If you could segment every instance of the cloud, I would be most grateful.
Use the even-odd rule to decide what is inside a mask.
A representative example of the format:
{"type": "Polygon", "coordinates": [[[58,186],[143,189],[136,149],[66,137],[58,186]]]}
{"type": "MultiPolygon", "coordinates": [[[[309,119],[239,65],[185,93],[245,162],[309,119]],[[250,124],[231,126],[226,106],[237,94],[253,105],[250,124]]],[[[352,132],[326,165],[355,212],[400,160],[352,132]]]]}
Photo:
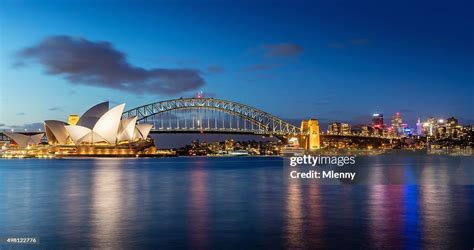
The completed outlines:
{"type": "Polygon", "coordinates": [[[224,68],[223,68],[219,66],[213,65],[211,65],[207,67],[207,72],[215,74],[223,73],[225,71],[224,68]]]}
{"type": "Polygon", "coordinates": [[[43,65],[46,69],[46,73],[52,75],[60,75],[73,84],[101,87],[126,91],[139,94],[144,93],[164,94],[169,95],[180,93],[197,89],[205,84],[202,74],[199,70],[183,68],[181,69],[173,69],[157,68],[147,69],[132,65],[127,60],[126,55],[122,52],[115,49],[111,43],[103,41],[90,41],[84,38],[65,36],[50,36],[33,46],[23,49],[17,53],[18,65],[23,65],[29,62],[37,62],[43,65]]]}
{"type": "Polygon", "coordinates": [[[27,114],[24,112],[21,112],[17,113],[17,115],[20,115],[23,116],[27,114]]]}
{"type": "Polygon", "coordinates": [[[62,111],[64,110],[60,107],[52,107],[48,109],[51,111],[62,111]]]}
{"type": "Polygon", "coordinates": [[[264,50],[264,56],[269,58],[276,57],[294,57],[300,55],[304,50],[300,45],[287,43],[280,43],[276,44],[264,44],[260,47],[264,50]]]}
{"type": "Polygon", "coordinates": [[[360,39],[352,39],[351,42],[353,45],[367,45],[369,42],[369,40],[364,38],[360,39]]]}

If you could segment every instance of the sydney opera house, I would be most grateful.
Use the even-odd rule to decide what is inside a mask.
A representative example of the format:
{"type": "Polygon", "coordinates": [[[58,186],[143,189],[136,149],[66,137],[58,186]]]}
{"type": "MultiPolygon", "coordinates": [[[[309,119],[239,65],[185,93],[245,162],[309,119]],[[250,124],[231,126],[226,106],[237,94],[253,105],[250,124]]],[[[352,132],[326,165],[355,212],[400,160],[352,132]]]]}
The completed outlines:
{"type": "Polygon", "coordinates": [[[133,117],[122,119],[122,114],[126,104],[121,104],[109,109],[109,102],[104,102],[94,106],[88,110],[76,121],[65,122],[56,120],[46,120],[44,123],[47,145],[40,145],[44,134],[27,135],[19,133],[7,132],[3,133],[10,138],[14,145],[16,150],[25,150],[32,151],[38,155],[72,156],[148,156],[156,154],[156,148],[152,139],[148,136],[153,124],[137,123],[137,118],[133,117]]]}

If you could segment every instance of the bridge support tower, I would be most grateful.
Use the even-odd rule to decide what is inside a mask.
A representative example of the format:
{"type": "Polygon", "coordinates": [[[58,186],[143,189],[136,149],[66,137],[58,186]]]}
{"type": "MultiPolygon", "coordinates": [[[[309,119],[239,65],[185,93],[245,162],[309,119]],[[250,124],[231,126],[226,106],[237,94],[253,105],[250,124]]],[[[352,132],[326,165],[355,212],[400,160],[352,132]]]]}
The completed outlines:
{"type": "Polygon", "coordinates": [[[319,124],[317,119],[310,119],[308,120],[303,120],[301,123],[301,131],[303,135],[300,136],[300,146],[307,150],[311,150],[320,149],[321,145],[320,144],[320,133],[319,124]]]}

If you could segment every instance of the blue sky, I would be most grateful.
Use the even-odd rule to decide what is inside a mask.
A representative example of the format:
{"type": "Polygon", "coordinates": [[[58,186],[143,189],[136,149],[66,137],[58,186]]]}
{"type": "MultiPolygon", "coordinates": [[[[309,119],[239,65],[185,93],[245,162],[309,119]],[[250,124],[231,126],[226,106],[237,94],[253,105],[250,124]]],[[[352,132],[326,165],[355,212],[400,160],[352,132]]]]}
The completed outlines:
{"type": "MultiPolygon", "coordinates": [[[[70,113],[81,113],[94,104],[108,99],[115,103],[126,102],[128,108],[156,101],[194,95],[199,89],[216,98],[232,100],[254,106],[285,119],[318,118],[325,122],[334,120],[355,123],[367,121],[373,112],[382,112],[387,117],[398,111],[411,123],[417,118],[456,116],[465,122],[474,123],[473,99],[474,65],[474,9],[472,1],[350,1],[312,1],[129,1],[18,1],[2,0],[0,5],[0,124],[5,127],[34,123],[49,119],[65,120],[70,113]],[[83,48],[97,48],[112,60],[123,55],[122,60],[111,69],[107,65],[100,71],[81,68],[80,75],[71,68],[64,69],[55,49],[76,49],[83,48]],[[136,86],[146,86],[147,91],[136,91],[136,86]],[[136,74],[131,81],[126,74],[136,74]],[[122,88],[113,87],[123,81],[122,88]]],[[[72,56],[81,56],[86,53],[78,52],[72,56]]],[[[98,58],[103,54],[90,52],[98,58]]],[[[60,60],[68,60],[75,57],[65,57],[60,60]]]]}

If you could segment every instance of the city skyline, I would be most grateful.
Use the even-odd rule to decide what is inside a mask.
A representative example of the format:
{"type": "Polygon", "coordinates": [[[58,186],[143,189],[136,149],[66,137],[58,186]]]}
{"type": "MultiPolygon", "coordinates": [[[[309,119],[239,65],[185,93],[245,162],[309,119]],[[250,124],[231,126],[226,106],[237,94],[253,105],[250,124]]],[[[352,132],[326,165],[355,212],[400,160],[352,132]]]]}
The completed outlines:
{"type": "Polygon", "coordinates": [[[403,2],[392,4],[372,2],[354,3],[276,3],[234,3],[212,2],[205,4],[196,2],[166,3],[141,2],[137,4],[122,2],[73,2],[66,3],[54,2],[31,3],[4,1],[1,10],[1,35],[0,57],[1,73],[0,128],[21,127],[33,123],[40,123],[47,118],[66,120],[69,114],[78,114],[92,104],[107,100],[116,103],[126,102],[129,108],[161,100],[191,96],[202,90],[206,96],[241,102],[266,111],[288,121],[316,118],[324,124],[334,121],[343,121],[353,124],[370,123],[372,113],[382,113],[388,118],[399,111],[412,128],[417,119],[457,117],[461,124],[474,124],[472,59],[474,54],[472,3],[461,1],[445,6],[443,2],[415,3],[403,2]]]}

